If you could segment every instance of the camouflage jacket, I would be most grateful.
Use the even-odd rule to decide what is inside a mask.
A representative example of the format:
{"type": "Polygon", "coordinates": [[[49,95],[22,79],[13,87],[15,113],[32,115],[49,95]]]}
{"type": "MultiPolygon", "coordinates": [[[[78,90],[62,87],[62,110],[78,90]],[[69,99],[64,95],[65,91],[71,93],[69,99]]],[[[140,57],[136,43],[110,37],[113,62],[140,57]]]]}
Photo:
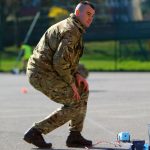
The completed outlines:
{"type": "Polygon", "coordinates": [[[82,55],[83,51],[83,47],[82,36],[85,30],[85,28],[79,21],[74,14],[71,14],[68,18],[50,27],[44,34],[35,48],[32,55],[31,56],[28,63],[27,70],[32,72],[33,73],[37,73],[37,72],[50,77],[51,77],[53,81],[56,77],[64,81],[69,84],[73,83],[75,79],[74,78],[75,73],[76,73],[79,60],[82,55]]]}

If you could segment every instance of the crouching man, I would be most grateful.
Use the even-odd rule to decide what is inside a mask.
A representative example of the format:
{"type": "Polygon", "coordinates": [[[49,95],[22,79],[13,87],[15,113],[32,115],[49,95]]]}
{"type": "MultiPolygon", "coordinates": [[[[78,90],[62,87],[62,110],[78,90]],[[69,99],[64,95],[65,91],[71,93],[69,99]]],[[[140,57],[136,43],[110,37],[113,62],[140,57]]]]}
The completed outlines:
{"type": "Polygon", "coordinates": [[[85,139],[81,134],[86,113],[87,107],[88,97],[89,93],[88,84],[85,78],[81,76],[77,70],[80,58],[83,52],[83,47],[82,36],[85,31],[92,23],[95,12],[94,5],[87,1],[82,1],[75,7],[75,12],[66,19],[50,27],[45,33],[40,40],[38,44],[35,48],[28,62],[27,73],[29,81],[34,88],[40,91],[47,96],[52,100],[63,105],[59,110],[57,110],[44,119],[36,123],[25,133],[24,138],[25,141],[34,145],[40,148],[52,148],[52,143],[46,143],[44,139],[42,134],[47,134],[69,121],[70,121],[69,126],[70,133],[66,141],[66,145],[69,147],[79,147],[92,146],[92,141],[85,139]]]}

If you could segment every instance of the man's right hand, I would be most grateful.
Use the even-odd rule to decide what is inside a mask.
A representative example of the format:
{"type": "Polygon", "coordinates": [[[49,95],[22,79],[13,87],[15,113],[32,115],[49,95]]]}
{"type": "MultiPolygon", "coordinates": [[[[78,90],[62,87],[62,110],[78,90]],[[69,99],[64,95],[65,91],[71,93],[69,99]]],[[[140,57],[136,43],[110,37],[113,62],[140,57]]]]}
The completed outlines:
{"type": "Polygon", "coordinates": [[[74,93],[73,98],[77,100],[80,100],[80,95],[79,94],[76,86],[75,83],[72,83],[71,86],[74,93]]]}

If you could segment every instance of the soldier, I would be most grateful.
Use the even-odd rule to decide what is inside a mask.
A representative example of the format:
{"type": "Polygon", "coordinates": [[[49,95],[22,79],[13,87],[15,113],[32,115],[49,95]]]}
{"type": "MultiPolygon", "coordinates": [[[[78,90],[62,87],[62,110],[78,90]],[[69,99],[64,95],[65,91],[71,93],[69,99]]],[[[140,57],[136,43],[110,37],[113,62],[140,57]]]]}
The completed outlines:
{"type": "Polygon", "coordinates": [[[87,82],[77,71],[79,60],[82,55],[83,51],[83,47],[82,36],[85,31],[85,29],[89,27],[93,20],[95,12],[94,5],[87,1],[82,1],[75,7],[75,12],[66,19],[50,27],[44,34],[35,48],[28,62],[27,73],[29,81],[34,88],[42,92],[52,100],[58,103],[63,104],[63,107],[56,111],[51,114],[40,122],[37,122],[25,133],[24,138],[25,141],[34,145],[40,148],[52,148],[52,143],[46,143],[42,135],[50,132],[64,124],[70,120],[69,127],[70,133],[66,141],[66,145],[69,147],[79,147],[92,146],[92,141],[85,139],[81,134],[86,113],[89,91],[87,82]]]}

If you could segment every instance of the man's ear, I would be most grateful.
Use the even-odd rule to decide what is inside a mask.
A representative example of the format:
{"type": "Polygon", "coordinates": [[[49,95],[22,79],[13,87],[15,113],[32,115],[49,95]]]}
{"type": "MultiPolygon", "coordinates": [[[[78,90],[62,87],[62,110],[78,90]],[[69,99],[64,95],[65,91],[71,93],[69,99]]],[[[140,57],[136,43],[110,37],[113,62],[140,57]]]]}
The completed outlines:
{"type": "Polygon", "coordinates": [[[75,15],[78,16],[79,16],[80,12],[79,10],[76,10],[75,15]]]}

